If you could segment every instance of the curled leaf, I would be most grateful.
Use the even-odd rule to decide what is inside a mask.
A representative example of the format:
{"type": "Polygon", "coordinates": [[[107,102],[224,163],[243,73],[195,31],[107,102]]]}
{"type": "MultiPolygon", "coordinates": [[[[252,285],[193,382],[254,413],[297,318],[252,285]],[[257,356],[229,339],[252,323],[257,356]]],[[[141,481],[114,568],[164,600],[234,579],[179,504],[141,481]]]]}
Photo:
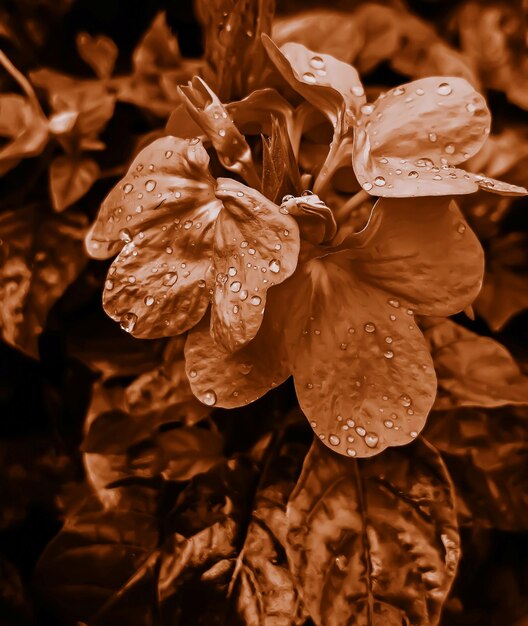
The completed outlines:
{"type": "Polygon", "coordinates": [[[309,613],[317,626],[340,626],[354,620],[358,624],[414,624],[418,626],[438,625],[441,609],[455,575],[459,556],[459,541],[455,508],[451,482],[439,454],[431,447],[422,442],[404,448],[387,451],[384,455],[367,461],[357,462],[337,456],[316,441],[305,461],[302,473],[288,503],[287,516],[289,527],[287,550],[288,560],[301,589],[309,613]]]}

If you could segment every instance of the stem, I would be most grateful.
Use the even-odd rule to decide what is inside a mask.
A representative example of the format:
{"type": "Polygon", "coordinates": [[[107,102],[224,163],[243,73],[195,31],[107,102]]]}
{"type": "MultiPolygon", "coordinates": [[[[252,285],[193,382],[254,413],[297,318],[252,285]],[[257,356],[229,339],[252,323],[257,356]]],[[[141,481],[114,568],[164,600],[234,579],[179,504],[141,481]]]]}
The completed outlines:
{"type": "Polygon", "coordinates": [[[34,105],[40,108],[36,95],[30,83],[27,79],[12,63],[2,50],[0,48],[0,63],[19,85],[34,105]]]}
{"type": "Polygon", "coordinates": [[[355,194],[350,197],[335,213],[336,220],[342,221],[346,219],[352,211],[357,208],[370,197],[368,193],[364,190],[360,190],[355,194]]]}

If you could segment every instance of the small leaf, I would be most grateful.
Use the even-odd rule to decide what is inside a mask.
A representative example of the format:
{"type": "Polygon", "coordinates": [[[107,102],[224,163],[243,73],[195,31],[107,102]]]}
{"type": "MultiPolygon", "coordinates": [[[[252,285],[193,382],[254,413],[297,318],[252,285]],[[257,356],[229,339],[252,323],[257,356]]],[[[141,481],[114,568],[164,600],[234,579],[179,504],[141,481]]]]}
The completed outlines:
{"type": "Polygon", "coordinates": [[[86,220],[84,216],[72,213],[59,217],[46,214],[41,207],[26,207],[3,213],[0,217],[0,293],[3,304],[0,320],[0,326],[3,339],[13,346],[34,357],[38,356],[38,337],[43,330],[48,312],[82,270],[87,261],[82,249],[86,220]]]}
{"type": "Polygon", "coordinates": [[[177,40],[167,24],[166,16],[165,12],[160,12],[156,16],[135,50],[133,54],[133,62],[135,71],[140,74],[157,74],[161,71],[180,66],[181,57],[177,40]]]}
{"type": "Polygon", "coordinates": [[[109,38],[103,35],[92,36],[88,33],[85,32],[77,34],[76,41],[77,50],[82,59],[89,65],[100,79],[106,79],[110,77],[113,71],[118,54],[118,49],[115,43],[109,38]]]}
{"type": "Polygon", "coordinates": [[[287,553],[291,568],[300,586],[309,614],[317,626],[339,626],[354,621],[358,624],[413,624],[417,626],[433,626],[438,623],[441,609],[455,575],[459,554],[459,540],[451,483],[440,457],[432,447],[421,442],[399,449],[392,449],[376,459],[359,462],[337,456],[316,441],[306,459],[301,476],[288,504],[287,515],[289,526],[287,553]]]}
{"type": "Polygon", "coordinates": [[[269,140],[263,138],[262,192],[274,202],[278,203],[283,196],[291,194],[298,196],[301,191],[301,185],[299,171],[287,131],[277,118],[273,118],[269,140]]]}
{"type": "Polygon", "coordinates": [[[439,386],[442,392],[435,402],[435,409],[442,410],[464,406],[496,407],[511,404],[528,404],[528,377],[522,375],[519,367],[506,348],[493,339],[480,336],[449,320],[435,320],[427,323],[425,335],[430,344],[439,386]]]}
{"type": "Polygon", "coordinates": [[[66,155],[62,155],[55,158],[52,162],[49,169],[50,183],[50,190],[54,209],[59,212],[63,211],[85,195],[100,175],[100,170],[98,165],[92,158],[80,156],[73,157],[66,155]]]}

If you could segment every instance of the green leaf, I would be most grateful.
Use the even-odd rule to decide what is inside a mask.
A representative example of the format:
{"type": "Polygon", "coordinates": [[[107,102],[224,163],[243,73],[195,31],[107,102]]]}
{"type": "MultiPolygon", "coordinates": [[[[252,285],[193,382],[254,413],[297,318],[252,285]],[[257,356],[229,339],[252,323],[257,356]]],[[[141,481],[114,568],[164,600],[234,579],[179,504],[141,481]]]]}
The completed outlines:
{"type": "Polygon", "coordinates": [[[287,515],[289,528],[287,552],[290,565],[301,589],[309,614],[317,626],[340,626],[352,622],[363,626],[412,624],[416,626],[433,626],[438,623],[441,609],[455,575],[459,554],[459,542],[451,482],[439,456],[432,447],[420,441],[404,448],[392,449],[375,458],[358,462],[338,456],[316,441],[306,459],[301,476],[288,504],[287,515]]]}
{"type": "Polygon", "coordinates": [[[3,339],[11,345],[34,357],[38,356],[38,337],[42,332],[49,310],[79,274],[88,260],[83,253],[83,241],[87,220],[83,215],[71,213],[60,217],[47,214],[42,207],[29,206],[4,213],[0,216],[0,296],[3,303],[0,319],[0,329],[3,339]]]}

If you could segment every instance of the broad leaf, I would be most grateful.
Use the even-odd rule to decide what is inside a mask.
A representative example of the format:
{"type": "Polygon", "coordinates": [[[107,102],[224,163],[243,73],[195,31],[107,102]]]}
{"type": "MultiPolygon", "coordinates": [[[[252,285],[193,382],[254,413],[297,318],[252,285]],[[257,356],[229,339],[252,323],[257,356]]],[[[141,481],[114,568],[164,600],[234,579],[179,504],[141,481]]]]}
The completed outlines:
{"type": "Polygon", "coordinates": [[[84,32],[78,34],[76,38],[76,44],[78,52],[81,57],[92,69],[100,79],[106,79],[110,77],[113,71],[118,54],[118,49],[115,43],[109,38],[103,35],[92,36],[88,33],[84,32]]]}
{"type": "Polygon", "coordinates": [[[50,191],[54,209],[59,212],[63,211],[85,195],[100,175],[100,169],[97,163],[91,158],[80,156],[74,157],[63,155],[55,158],[52,162],[49,169],[50,185],[50,191]]]}
{"type": "Polygon", "coordinates": [[[438,320],[427,324],[425,334],[430,344],[440,391],[435,403],[435,409],[442,410],[464,406],[495,407],[511,404],[528,404],[528,377],[522,375],[519,367],[506,348],[493,339],[480,336],[448,320],[438,320]]]}
{"type": "Polygon", "coordinates": [[[367,626],[413,624],[417,626],[433,626],[438,623],[441,609],[455,575],[459,554],[459,542],[451,482],[440,457],[433,448],[422,442],[400,449],[391,450],[373,460],[359,462],[337,456],[316,441],[306,459],[301,476],[288,504],[287,517],[289,527],[287,552],[290,565],[300,587],[309,613],[317,626],[339,626],[350,623],[367,626]]]}
{"type": "Polygon", "coordinates": [[[34,357],[38,356],[38,338],[46,322],[48,312],[82,270],[87,260],[83,252],[82,244],[85,232],[86,220],[84,216],[72,213],[59,217],[47,214],[42,207],[30,206],[3,213],[0,217],[0,295],[3,303],[0,324],[2,336],[5,341],[34,357]]]}
{"type": "Polygon", "coordinates": [[[433,412],[424,434],[442,453],[455,482],[457,493],[459,497],[459,515],[462,523],[491,527],[512,531],[526,530],[528,526],[528,496],[526,476],[526,457],[528,453],[527,436],[527,408],[502,407],[496,409],[464,408],[448,411],[433,412]]]}

